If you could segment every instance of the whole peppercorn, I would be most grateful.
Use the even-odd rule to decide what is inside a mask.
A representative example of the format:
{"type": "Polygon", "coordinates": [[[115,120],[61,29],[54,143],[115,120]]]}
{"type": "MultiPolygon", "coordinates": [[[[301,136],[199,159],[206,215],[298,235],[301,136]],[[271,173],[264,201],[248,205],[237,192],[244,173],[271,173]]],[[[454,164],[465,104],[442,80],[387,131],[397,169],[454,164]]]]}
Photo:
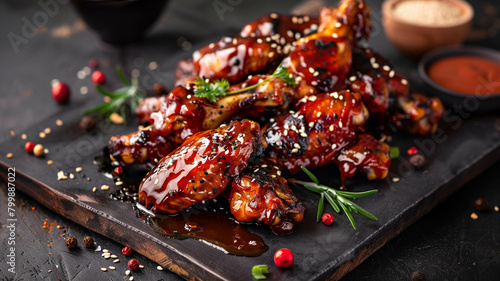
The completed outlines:
{"type": "Polygon", "coordinates": [[[82,130],[89,131],[93,130],[96,126],[96,121],[94,117],[90,116],[83,116],[81,120],[80,121],[79,125],[82,130]]]}
{"type": "Polygon", "coordinates": [[[413,281],[424,281],[426,280],[426,276],[425,275],[422,271],[418,270],[414,272],[413,272],[411,276],[412,280],[413,281]]]}
{"type": "Polygon", "coordinates": [[[103,84],[106,82],[106,78],[103,72],[99,70],[95,71],[94,71],[91,77],[93,82],[96,84],[102,85],[103,84]]]}
{"type": "Polygon", "coordinates": [[[128,262],[128,266],[130,269],[131,270],[137,270],[139,268],[139,264],[140,265],[138,260],[136,259],[130,259],[128,262]]]}
{"type": "Polygon", "coordinates": [[[94,239],[92,237],[88,236],[86,236],[83,240],[83,242],[85,246],[85,247],[90,248],[94,247],[94,239]]]}
{"type": "Polygon", "coordinates": [[[425,157],[421,154],[413,154],[415,155],[411,155],[409,159],[410,164],[417,169],[421,169],[425,164],[425,157]]]}
{"type": "Polygon", "coordinates": [[[166,91],[163,85],[159,84],[160,83],[155,83],[153,87],[154,94],[158,96],[159,96],[166,93],[166,91]]]}
{"type": "Polygon", "coordinates": [[[39,144],[38,144],[34,146],[33,150],[33,154],[38,157],[45,155],[44,154],[44,149],[43,145],[39,144]]]}
{"type": "Polygon", "coordinates": [[[76,238],[72,236],[70,236],[66,238],[65,243],[68,248],[76,248],[78,244],[76,238]]]}
{"type": "Polygon", "coordinates": [[[329,213],[324,213],[321,218],[323,223],[326,225],[331,225],[333,223],[334,219],[333,215],[332,215],[329,213]]]}
{"type": "Polygon", "coordinates": [[[70,96],[70,92],[69,88],[65,83],[58,81],[54,81],[52,84],[52,96],[55,101],[62,104],[68,102],[70,96]]]}
{"type": "Polygon", "coordinates": [[[29,153],[33,153],[33,152],[35,145],[33,142],[27,142],[25,145],[25,150],[29,153]]]}
{"type": "Polygon", "coordinates": [[[482,198],[477,198],[474,202],[474,208],[479,211],[483,212],[487,210],[488,208],[488,203],[486,199],[482,198]]]}
{"type": "Polygon", "coordinates": [[[124,247],[122,250],[122,254],[126,256],[128,256],[132,254],[132,249],[129,247],[124,247]]]}

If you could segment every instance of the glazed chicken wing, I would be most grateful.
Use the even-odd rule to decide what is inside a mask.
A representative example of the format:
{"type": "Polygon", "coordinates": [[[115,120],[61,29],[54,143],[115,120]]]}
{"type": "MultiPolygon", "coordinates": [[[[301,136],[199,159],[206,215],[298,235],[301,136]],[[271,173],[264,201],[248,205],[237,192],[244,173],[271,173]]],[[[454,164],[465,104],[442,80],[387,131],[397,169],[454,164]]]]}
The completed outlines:
{"type": "Polygon", "coordinates": [[[227,188],[232,179],[240,174],[247,166],[251,159],[259,156],[264,149],[260,132],[259,124],[249,120],[234,121],[227,125],[223,125],[216,129],[197,133],[191,137],[173,152],[161,159],[157,166],[144,177],[139,188],[139,202],[144,206],[155,213],[161,213],[174,214],[197,203],[214,198],[227,188]]]}
{"type": "MultiPolygon", "coordinates": [[[[108,145],[112,159],[119,162],[123,165],[134,165],[148,162],[155,163],[178,146],[185,140],[197,132],[216,128],[237,113],[241,113],[246,110],[259,109],[270,107],[281,109],[287,108],[295,95],[295,89],[280,79],[272,79],[255,88],[235,95],[225,96],[214,102],[196,96],[192,84],[185,87],[178,86],[165,97],[154,97],[144,99],[139,105],[136,112],[143,122],[150,122],[152,126],[127,135],[113,136],[108,145]],[[156,109],[156,112],[149,112],[156,109]],[[145,117],[149,114],[149,118],[145,117]]],[[[249,85],[253,85],[268,77],[257,75],[250,78],[244,82],[230,87],[230,91],[235,91],[249,85]]]]}
{"type": "Polygon", "coordinates": [[[366,133],[364,133],[359,135],[355,141],[350,145],[343,149],[337,157],[334,162],[339,166],[343,184],[346,178],[354,177],[356,172],[360,171],[366,174],[368,180],[383,179],[387,176],[391,162],[390,149],[388,145],[378,140],[373,136],[366,133]]]}
{"type": "Polygon", "coordinates": [[[279,165],[294,173],[300,171],[301,167],[312,168],[325,165],[337,156],[340,151],[356,138],[356,128],[364,124],[368,118],[368,112],[363,104],[359,95],[348,91],[337,92],[320,94],[302,98],[295,106],[296,111],[291,110],[286,114],[279,116],[265,128],[263,135],[269,145],[267,155],[272,158],[276,158],[279,165]]]}
{"type": "Polygon", "coordinates": [[[281,173],[278,167],[271,161],[263,161],[263,164],[251,166],[241,175],[235,178],[231,187],[230,200],[230,210],[237,221],[248,222],[254,221],[268,225],[275,234],[283,234],[291,232],[296,224],[300,223],[303,219],[305,208],[289,187],[285,178],[281,177],[281,173]]]}

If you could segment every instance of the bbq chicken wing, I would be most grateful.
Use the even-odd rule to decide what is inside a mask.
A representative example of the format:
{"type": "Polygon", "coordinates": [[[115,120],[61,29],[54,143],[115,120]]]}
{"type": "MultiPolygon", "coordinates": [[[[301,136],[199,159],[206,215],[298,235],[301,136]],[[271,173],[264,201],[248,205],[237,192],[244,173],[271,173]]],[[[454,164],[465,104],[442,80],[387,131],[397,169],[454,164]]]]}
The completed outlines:
{"type": "Polygon", "coordinates": [[[342,92],[325,93],[303,98],[294,106],[295,110],[291,110],[286,114],[279,116],[264,129],[263,136],[269,145],[267,155],[272,158],[276,158],[278,164],[292,173],[300,172],[301,166],[312,168],[321,166],[326,164],[336,157],[343,148],[356,139],[356,129],[364,124],[368,118],[368,111],[361,101],[361,97],[357,94],[349,91],[340,91],[342,92]]]}
{"type": "Polygon", "coordinates": [[[223,125],[216,129],[200,132],[187,139],[183,144],[171,153],[160,160],[157,166],[144,177],[139,188],[139,202],[144,206],[155,213],[161,213],[174,214],[197,203],[214,198],[227,188],[232,179],[239,175],[247,166],[249,161],[253,158],[260,156],[264,148],[258,123],[248,120],[234,121],[227,125],[223,125]]]}
{"type": "Polygon", "coordinates": [[[291,232],[297,224],[303,220],[305,208],[289,187],[285,178],[281,177],[281,173],[278,166],[271,161],[262,161],[264,163],[250,167],[241,175],[235,178],[231,186],[230,201],[230,210],[236,220],[243,222],[249,222],[254,221],[268,225],[275,234],[283,234],[291,232]]]}
{"type": "MultiPolygon", "coordinates": [[[[141,121],[150,123],[152,126],[127,135],[113,136],[108,145],[112,160],[118,161],[123,165],[134,165],[148,162],[156,164],[158,160],[169,153],[189,137],[200,131],[214,129],[234,115],[247,111],[271,107],[281,109],[287,108],[295,95],[295,89],[280,79],[272,79],[253,89],[238,94],[223,97],[214,102],[196,96],[192,84],[185,87],[178,86],[165,97],[155,97],[147,98],[140,102],[136,112],[141,121]]],[[[249,78],[244,82],[230,87],[231,91],[241,90],[243,87],[256,84],[268,77],[259,75],[249,78]]]]}
{"type": "Polygon", "coordinates": [[[343,186],[346,178],[349,178],[354,176],[356,172],[360,171],[366,174],[368,180],[383,179],[387,176],[391,161],[390,153],[390,149],[388,145],[378,140],[373,136],[366,133],[364,133],[359,135],[353,143],[342,150],[335,160],[335,163],[339,166],[341,174],[343,186]]]}

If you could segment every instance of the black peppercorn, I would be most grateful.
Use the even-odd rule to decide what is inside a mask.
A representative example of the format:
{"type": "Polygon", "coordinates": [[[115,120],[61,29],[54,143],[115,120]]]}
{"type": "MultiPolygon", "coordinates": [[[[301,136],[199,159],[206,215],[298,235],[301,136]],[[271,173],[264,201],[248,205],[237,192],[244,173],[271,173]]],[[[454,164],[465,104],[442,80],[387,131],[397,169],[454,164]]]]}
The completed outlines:
{"type": "Polygon", "coordinates": [[[166,91],[163,85],[159,84],[160,83],[155,83],[153,87],[154,94],[157,96],[160,96],[166,93],[166,91]]]}
{"type": "Polygon", "coordinates": [[[81,120],[79,124],[79,125],[82,130],[89,131],[93,130],[96,126],[96,121],[94,117],[90,116],[83,116],[81,120]]]}
{"type": "Polygon", "coordinates": [[[65,243],[68,248],[76,248],[78,244],[76,238],[72,236],[70,236],[66,238],[65,243]]]}
{"type": "Polygon", "coordinates": [[[415,155],[411,155],[409,159],[410,164],[417,169],[421,169],[424,166],[425,162],[425,157],[421,154],[413,154],[415,155]]]}
{"type": "Polygon", "coordinates": [[[86,236],[83,240],[83,242],[85,246],[85,247],[90,248],[94,247],[94,239],[92,237],[88,236],[86,236]]]}
{"type": "Polygon", "coordinates": [[[424,281],[426,280],[426,276],[425,275],[422,271],[418,270],[414,272],[413,272],[411,276],[412,280],[413,281],[424,281]]]}
{"type": "Polygon", "coordinates": [[[488,203],[486,199],[482,198],[477,198],[474,202],[474,208],[479,211],[486,211],[488,208],[488,203]]]}

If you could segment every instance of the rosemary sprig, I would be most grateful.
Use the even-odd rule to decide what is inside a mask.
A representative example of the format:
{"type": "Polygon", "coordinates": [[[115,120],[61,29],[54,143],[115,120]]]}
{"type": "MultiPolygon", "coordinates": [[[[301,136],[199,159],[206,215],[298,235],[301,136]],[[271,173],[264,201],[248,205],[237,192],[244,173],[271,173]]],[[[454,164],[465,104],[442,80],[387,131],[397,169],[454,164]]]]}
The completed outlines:
{"type": "Polygon", "coordinates": [[[310,191],[320,194],[320,200],[318,204],[317,217],[317,222],[319,222],[324,211],[324,201],[326,200],[337,213],[340,213],[340,208],[346,214],[354,229],[356,229],[356,224],[352,215],[351,210],[375,221],[379,221],[376,217],[364,209],[347,198],[359,198],[368,196],[378,192],[376,189],[362,192],[353,192],[341,191],[325,185],[320,184],[316,176],[305,167],[301,167],[302,169],[309,177],[314,182],[306,182],[294,179],[288,179],[289,182],[300,184],[310,191]]]}
{"type": "Polygon", "coordinates": [[[288,84],[294,87],[296,86],[296,82],[283,66],[279,65],[272,74],[267,78],[260,82],[243,88],[238,90],[229,91],[230,84],[228,80],[224,79],[216,80],[209,82],[208,79],[204,79],[198,78],[194,83],[196,87],[194,91],[195,96],[207,99],[212,102],[216,102],[220,97],[237,94],[251,90],[263,84],[268,82],[274,78],[281,79],[288,84]]]}
{"type": "Polygon", "coordinates": [[[108,118],[113,112],[119,113],[123,117],[125,117],[126,111],[127,106],[130,106],[130,110],[134,112],[137,105],[144,95],[142,90],[139,88],[138,81],[138,77],[132,77],[130,82],[127,81],[120,66],[117,66],[116,69],[117,74],[120,80],[124,86],[115,90],[111,91],[106,90],[100,85],[96,83],[96,88],[101,94],[110,98],[110,101],[88,109],[84,110],[83,113],[85,115],[93,113],[99,113],[104,114],[108,118]]]}

